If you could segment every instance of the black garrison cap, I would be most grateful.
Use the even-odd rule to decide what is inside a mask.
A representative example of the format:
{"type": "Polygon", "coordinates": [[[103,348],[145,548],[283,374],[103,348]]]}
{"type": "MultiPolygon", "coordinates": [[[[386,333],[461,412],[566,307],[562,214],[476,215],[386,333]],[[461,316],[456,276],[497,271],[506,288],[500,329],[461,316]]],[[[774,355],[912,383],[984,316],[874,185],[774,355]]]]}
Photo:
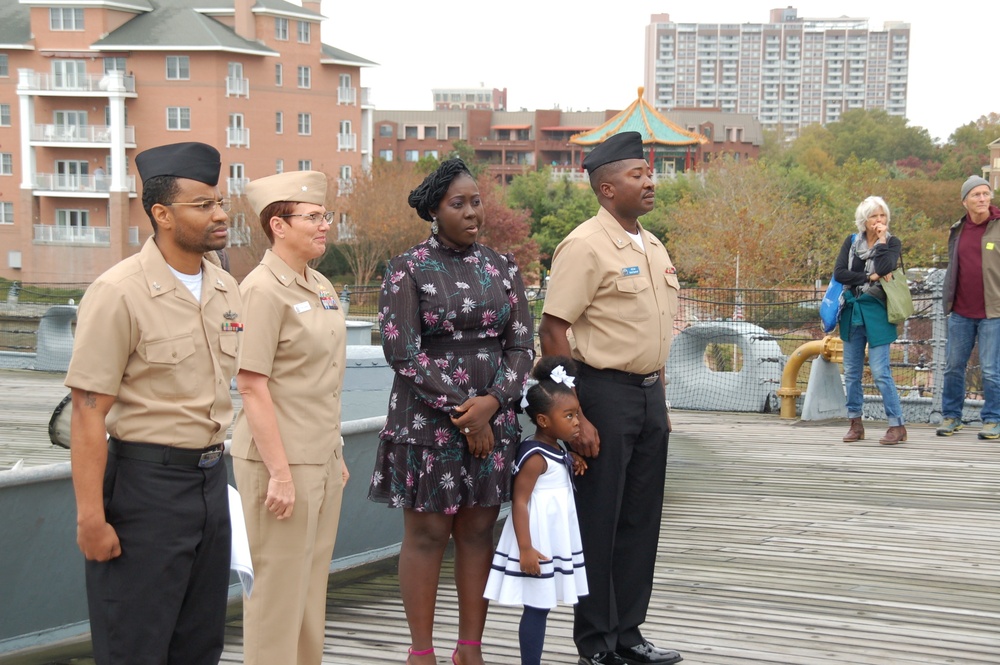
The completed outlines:
{"type": "Polygon", "coordinates": [[[583,167],[591,174],[599,167],[611,162],[629,159],[644,159],[643,147],[641,133],[634,131],[630,131],[613,135],[595,148],[587,155],[583,162],[583,167]]]}
{"type": "Polygon", "coordinates": [[[218,184],[221,165],[220,153],[215,147],[199,142],[185,142],[154,147],[139,153],[134,159],[143,183],[156,176],[171,176],[199,181],[214,187],[218,184]]]}

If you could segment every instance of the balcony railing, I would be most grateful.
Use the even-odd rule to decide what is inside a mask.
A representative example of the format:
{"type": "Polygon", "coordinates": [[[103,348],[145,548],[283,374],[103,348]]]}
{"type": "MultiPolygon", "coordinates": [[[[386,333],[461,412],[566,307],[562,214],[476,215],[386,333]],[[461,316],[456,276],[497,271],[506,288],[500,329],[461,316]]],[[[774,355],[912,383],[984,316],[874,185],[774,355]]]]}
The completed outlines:
{"type": "Polygon", "coordinates": [[[112,91],[122,91],[135,94],[135,78],[131,75],[125,75],[119,72],[112,72],[104,75],[88,74],[62,74],[58,75],[35,72],[29,69],[20,69],[18,89],[26,91],[53,92],[93,92],[102,94],[112,91]]]}
{"type": "Polygon", "coordinates": [[[249,246],[252,241],[252,235],[250,229],[244,226],[233,226],[228,229],[228,237],[227,246],[230,247],[249,246]]]}
{"type": "Polygon", "coordinates": [[[357,91],[355,87],[338,87],[338,104],[354,105],[356,103],[357,91]]]}
{"type": "MultiPolygon", "coordinates": [[[[35,224],[34,229],[34,243],[45,243],[96,246],[109,246],[111,241],[111,227],[68,226],[35,224]]],[[[129,244],[138,246],[138,227],[129,227],[129,244]]]]}
{"type": "MultiPolygon", "coordinates": [[[[64,192],[97,193],[108,192],[113,179],[111,175],[83,175],[34,173],[33,190],[64,192]]],[[[126,175],[126,182],[129,193],[136,193],[134,175],[126,175]]]]}
{"type": "Polygon", "coordinates": [[[361,92],[361,106],[370,106],[374,105],[373,98],[371,91],[371,88],[365,87],[360,88],[361,92]]]}
{"type": "Polygon", "coordinates": [[[345,134],[343,133],[338,135],[338,151],[356,151],[357,135],[353,133],[349,133],[345,134]]]}
{"type": "MultiPolygon", "coordinates": [[[[32,126],[31,135],[31,141],[59,143],[111,143],[111,128],[103,125],[66,125],[43,124],[32,126]]],[[[135,126],[126,126],[124,133],[124,143],[129,144],[135,144],[135,126]]]]}
{"type": "Polygon", "coordinates": [[[249,87],[249,81],[247,78],[233,77],[228,77],[225,79],[226,85],[226,96],[244,97],[249,98],[250,94],[249,87]]]}
{"type": "Polygon", "coordinates": [[[249,128],[245,128],[227,127],[227,140],[226,147],[250,147],[250,132],[249,128]]]}
{"type": "Polygon", "coordinates": [[[229,197],[244,195],[246,186],[249,182],[249,179],[245,178],[227,178],[227,189],[229,197]]]}

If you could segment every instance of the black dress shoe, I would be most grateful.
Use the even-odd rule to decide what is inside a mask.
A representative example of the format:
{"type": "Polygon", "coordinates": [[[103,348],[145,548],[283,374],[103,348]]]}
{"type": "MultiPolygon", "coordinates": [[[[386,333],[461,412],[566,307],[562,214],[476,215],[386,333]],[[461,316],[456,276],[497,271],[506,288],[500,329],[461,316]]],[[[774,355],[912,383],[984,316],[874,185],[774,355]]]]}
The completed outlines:
{"type": "Polygon", "coordinates": [[[578,662],[578,665],[628,665],[627,661],[622,658],[614,651],[600,652],[587,657],[581,657],[578,662]]]}
{"type": "Polygon", "coordinates": [[[616,652],[624,662],[630,665],[672,665],[684,660],[677,651],[659,648],[647,641],[633,647],[619,647],[616,652]]]}

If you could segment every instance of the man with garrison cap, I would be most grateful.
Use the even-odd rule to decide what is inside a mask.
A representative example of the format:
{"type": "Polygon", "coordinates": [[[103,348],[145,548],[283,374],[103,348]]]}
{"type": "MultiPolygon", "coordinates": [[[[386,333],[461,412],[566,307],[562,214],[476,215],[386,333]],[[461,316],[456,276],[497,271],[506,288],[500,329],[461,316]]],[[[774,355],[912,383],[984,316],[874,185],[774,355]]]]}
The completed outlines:
{"type": "Polygon", "coordinates": [[[984,401],[980,416],[983,424],[978,439],[991,440],[1000,439],[1000,208],[991,204],[993,193],[988,181],[976,175],[967,178],[961,189],[961,200],[967,214],[951,227],[948,244],[949,263],[943,289],[944,311],[948,319],[946,366],[942,391],[942,422],[935,433],[940,436],[950,436],[963,428],[962,413],[965,400],[966,369],[974,345],[978,344],[984,401]]]}
{"type": "Polygon", "coordinates": [[[221,461],[223,441],[233,416],[229,387],[236,370],[242,307],[237,282],[227,273],[202,257],[207,252],[226,247],[228,203],[219,194],[220,154],[215,148],[201,143],[181,143],[148,149],[134,158],[143,182],[142,203],[154,231],[139,253],[118,263],[90,285],[81,302],[73,353],[65,384],[72,389],[71,461],[77,508],[77,542],[86,559],[86,582],[94,655],[97,665],[217,665],[223,649],[231,544],[226,468],[221,461]]]}
{"type": "Polygon", "coordinates": [[[576,478],[576,499],[590,591],[575,607],[574,638],[582,665],[651,663],[670,664],[683,660],[678,652],[653,646],[640,632],[650,599],[663,500],[668,437],[663,372],[672,337],[673,317],[677,314],[679,286],[676,271],[661,241],[640,226],[638,218],[654,208],[654,188],[639,132],[623,132],[609,138],[590,152],[583,162],[601,207],[597,215],[578,226],[556,247],[539,333],[543,355],[572,355],[580,364],[577,389],[582,411],[580,438],[570,445],[588,459],[588,473],[576,478]],[[572,343],[566,335],[572,327],[572,343]]]}

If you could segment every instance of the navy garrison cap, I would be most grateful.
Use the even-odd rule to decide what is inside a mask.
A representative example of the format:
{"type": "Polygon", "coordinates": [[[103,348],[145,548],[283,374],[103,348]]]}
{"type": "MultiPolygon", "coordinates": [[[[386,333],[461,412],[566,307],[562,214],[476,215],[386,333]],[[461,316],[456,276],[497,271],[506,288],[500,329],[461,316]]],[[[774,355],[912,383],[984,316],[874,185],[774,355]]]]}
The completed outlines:
{"type": "Polygon", "coordinates": [[[156,176],[171,176],[199,181],[214,187],[218,184],[221,165],[220,153],[215,147],[199,142],[185,142],[154,147],[137,154],[134,160],[143,183],[156,176]]]}
{"type": "Polygon", "coordinates": [[[595,148],[587,155],[583,162],[583,167],[591,174],[599,167],[611,162],[629,159],[644,159],[644,154],[641,133],[634,131],[630,131],[613,135],[595,148]]]}

